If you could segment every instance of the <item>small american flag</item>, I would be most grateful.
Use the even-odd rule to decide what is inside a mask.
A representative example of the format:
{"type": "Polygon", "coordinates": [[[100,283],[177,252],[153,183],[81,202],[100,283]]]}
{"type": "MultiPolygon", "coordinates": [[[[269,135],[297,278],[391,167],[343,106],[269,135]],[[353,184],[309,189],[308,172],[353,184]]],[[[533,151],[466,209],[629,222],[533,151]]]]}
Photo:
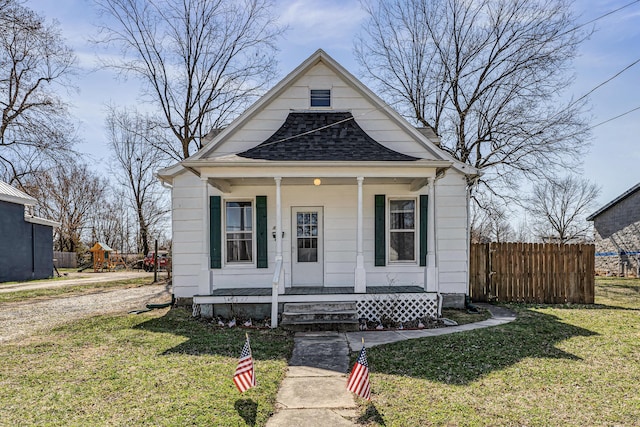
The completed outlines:
{"type": "Polygon", "coordinates": [[[370,400],[370,393],[369,370],[364,342],[363,339],[363,345],[358,358],[351,372],[347,385],[347,389],[352,392],[367,400],[370,400]]]}
{"type": "Polygon", "coordinates": [[[246,341],[243,347],[240,358],[233,379],[236,386],[241,393],[256,385],[253,361],[248,334],[246,334],[246,341]]]}

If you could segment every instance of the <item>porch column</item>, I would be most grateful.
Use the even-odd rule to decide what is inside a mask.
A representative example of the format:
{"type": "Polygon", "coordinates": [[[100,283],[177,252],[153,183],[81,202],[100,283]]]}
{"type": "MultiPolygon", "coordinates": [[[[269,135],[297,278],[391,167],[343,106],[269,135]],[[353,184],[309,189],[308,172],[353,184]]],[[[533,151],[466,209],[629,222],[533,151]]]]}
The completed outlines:
{"type": "Polygon", "coordinates": [[[435,178],[429,178],[428,185],[427,231],[427,248],[426,263],[424,283],[425,290],[428,292],[439,292],[438,275],[438,270],[436,264],[436,258],[435,247],[436,243],[435,210],[435,178]]]}
{"type": "MultiPolygon", "coordinates": [[[[283,231],[282,218],[281,186],[282,177],[275,177],[276,191],[276,249],[275,262],[277,266],[279,260],[282,264],[283,256],[283,246],[282,231],[283,231]]],[[[284,294],[284,272],[282,271],[279,277],[278,290],[279,294],[284,294]]]]}
{"type": "Polygon", "coordinates": [[[358,190],[357,203],[357,252],[356,257],[355,280],[355,284],[354,289],[355,293],[366,293],[366,271],[364,266],[363,245],[363,185],[364,177],[357,177],[358,190]]]}
{"type": "Polygon", "coordinates": [[[209,239],[210,235],[209,224],[209,204],[208,183],[208,179],[204,177],[201,177],[202,189],[202,193],[201,197],[202,201],[202,242],[201,263],[201,267],[198,290],[201,295],[209,295],[212,290],[209,265],[210,255],[209,239]]]}

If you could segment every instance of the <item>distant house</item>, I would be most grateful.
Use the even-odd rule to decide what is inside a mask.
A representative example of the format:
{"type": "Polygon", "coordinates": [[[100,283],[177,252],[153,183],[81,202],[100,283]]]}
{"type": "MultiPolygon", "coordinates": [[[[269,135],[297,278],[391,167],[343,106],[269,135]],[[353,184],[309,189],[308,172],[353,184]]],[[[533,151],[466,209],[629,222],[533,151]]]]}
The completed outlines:
{"type": "Polygon", "coordinates": [[[640,265],[638,261],[640,256],[640,185],[639,183],[610,202],[588,217],[586,220],[594,222],[596,253],[596,271],[623,276],[630,275],[639,276],[640,265]]]}
{"type": "Polygon", "coordinates": [[[33,216],[33,208],[36,203],[36,199],[0,180],[0,282],[29,280],[46,278],[53,276],[53,227],[60,226],[57,222],[33,216]]]}
{"type": "Polygon", "coordinates": [[[227,303],[240,304],[283,303],[356,302],[359,317],[377,318],[388,315],[402,321],[426,314],[436,315],[442,305],[463,306],[468,289],[468,264],[469,248],[467,183],[478,171],[452,158],[439,145],[439,137],[430,129],[416,129],[322,50],[318,50],[221,132],[216,133],[199,152],[180,163],[160,171],[157,176],[172,188],[173,254],[173,289],[178,300],[188,300],[211,316],[211,306],[227,303]]]}

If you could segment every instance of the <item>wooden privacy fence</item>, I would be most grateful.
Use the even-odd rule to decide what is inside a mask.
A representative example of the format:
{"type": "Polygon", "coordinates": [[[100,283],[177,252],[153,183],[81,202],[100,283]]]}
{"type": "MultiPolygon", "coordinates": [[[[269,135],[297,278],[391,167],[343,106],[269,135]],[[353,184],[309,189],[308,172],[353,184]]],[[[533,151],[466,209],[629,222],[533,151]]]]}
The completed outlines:
{"type": "Polygon", "coordinates": [[[56,268],[77,268],[77,254],[74,252],[65,252],[53,251],[54,264],[56,268]]]}
{"type": "Polygon", "coordinates": [[[594,292],[595,246],[588,244],[572,244],[568,245],[528,243],[491,243],[487,244],[471,244],[470,257],[470,295],[473,301],[525,302],[530,303],[581,303],[592,304],[594,300],[594,292]]]}

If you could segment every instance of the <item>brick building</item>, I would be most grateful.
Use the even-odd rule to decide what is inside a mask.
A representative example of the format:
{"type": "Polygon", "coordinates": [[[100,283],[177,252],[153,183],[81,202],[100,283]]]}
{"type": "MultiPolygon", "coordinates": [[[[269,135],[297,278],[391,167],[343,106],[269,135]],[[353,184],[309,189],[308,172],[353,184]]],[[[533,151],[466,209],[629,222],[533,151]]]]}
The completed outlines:
{"type": "Polygon", "coordinates": [[[639,183],[589,216],[586,220],[594,222],[594,233],[596,249],[596,258],[595,262],[596,272],[624,276],[640,276],[640,267],[639,263],[640,253],[640,183],[639,183]]]}

